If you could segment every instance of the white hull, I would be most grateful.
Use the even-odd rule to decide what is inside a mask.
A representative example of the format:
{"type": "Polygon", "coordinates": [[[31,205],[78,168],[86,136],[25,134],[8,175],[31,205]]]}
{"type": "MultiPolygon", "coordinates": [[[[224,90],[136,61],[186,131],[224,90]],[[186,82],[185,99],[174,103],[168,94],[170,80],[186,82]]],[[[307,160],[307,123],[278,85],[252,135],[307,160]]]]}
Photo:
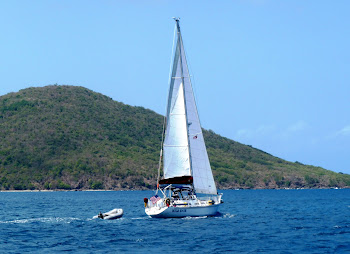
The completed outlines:
{"type": "Polygon", "coordinates": [[[149,200],[149,202],[145,203],[145,213],[149,216],[156,218],[173,218],[190,217],[213,216],[217,214],[219,206],[222,202],[221,198],[222,194],[217,195],[204,198],[198,198],[194,195],[188,197],[183,199],[174,199],[173,197],[169,198],[165,196],[164,198],[160,198],[154,203],[149,200]]]}
{"type": "Polygon", "coordinates": [[[218,213],[219,204],[215,204],[217,205],[200,206],[186,207],[172,207],[174,206],[166,207],[156,207],[146,208],[145,210],[146,214],[154,218],[172,218],[191,217],[212,216],[213,216],[218,213]]]}

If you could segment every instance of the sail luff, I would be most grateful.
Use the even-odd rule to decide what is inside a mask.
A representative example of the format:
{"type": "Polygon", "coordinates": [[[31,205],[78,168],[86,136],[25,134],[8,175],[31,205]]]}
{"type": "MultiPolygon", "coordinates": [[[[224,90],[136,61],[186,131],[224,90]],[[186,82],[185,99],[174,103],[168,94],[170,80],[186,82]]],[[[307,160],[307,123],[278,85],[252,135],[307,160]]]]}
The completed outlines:
{"type": "Polygon", "coordinates": [[[177,62],[179,57],[179,53],[178,44],[177,44],[175,53],[174,58],[173,64],[172,73],[170,81],[170,86],[169,90],[168,99],[167,111],[166,118],[169,119],[170,109],[172,100],[172,96],[175,80],[176,73],[177,69],[177,62]]]}

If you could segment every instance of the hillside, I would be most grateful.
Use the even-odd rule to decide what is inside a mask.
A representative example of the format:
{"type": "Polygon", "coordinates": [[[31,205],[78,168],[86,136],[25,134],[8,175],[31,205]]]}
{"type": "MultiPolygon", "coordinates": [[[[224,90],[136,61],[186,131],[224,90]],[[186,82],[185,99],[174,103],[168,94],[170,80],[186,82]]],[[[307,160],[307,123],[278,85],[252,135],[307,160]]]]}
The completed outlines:
{"type": "MultiPolygon", "coordinates": [[[[38,88],[29,88],[5,95],[0,97],[0,190],[19,189],[155,189],[163,117],[152,111],[141,107],[133,107],[114,101],[110,98],[82,87],[66,86],[49,86],[38,88]]],[[[350,187],[350,175],[336,173],[322,168],[293,163],[280,159],[255,148],[247,146],[220,136],[211,131],[203,130],[215,179],[219,188],[311,188],[350,187]]]]}

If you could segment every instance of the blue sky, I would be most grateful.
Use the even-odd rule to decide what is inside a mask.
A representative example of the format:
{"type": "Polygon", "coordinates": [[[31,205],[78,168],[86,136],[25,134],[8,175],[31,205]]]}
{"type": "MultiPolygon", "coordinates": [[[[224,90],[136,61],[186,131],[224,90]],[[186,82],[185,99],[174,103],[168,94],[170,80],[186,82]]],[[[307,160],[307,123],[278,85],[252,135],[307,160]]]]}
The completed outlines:
{"type": "Polygon", "coordinates": [[[122,102],[151,109],[161,114],[165,112],[174,28],[173,16],[180,17],[184,43],[191,71],[202,124],[204,128],[211,129],[221,135],[265,151],[283,159],[319,166],[338,172],[350,173],[350,102],[350,71],[349,1],[296,0],[290,1],[249,0],[225,1],[184,1],[180,0],[120,1],[37,1],[0,1],[0,95],[18,91],[23,88],[58,84],[83,86],[122,102]]]}

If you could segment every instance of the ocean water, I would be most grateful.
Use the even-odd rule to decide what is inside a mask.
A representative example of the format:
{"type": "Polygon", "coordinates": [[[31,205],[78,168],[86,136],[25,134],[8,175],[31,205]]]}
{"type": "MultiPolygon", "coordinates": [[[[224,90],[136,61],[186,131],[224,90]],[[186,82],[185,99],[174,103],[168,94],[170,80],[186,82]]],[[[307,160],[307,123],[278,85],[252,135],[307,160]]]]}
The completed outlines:
{"type": "Polygon", "coordinates": [[[84,253],[145,253],[152,252],[181,253],[223,253],[227,252],[240,253],[350,253],[350,189],[335,190],[225,190],[223,198],[225,202],[220,208],[220,213],[213,217],[170,219],[151,219],[144,213],[143,198],[153,196],[153,191],[114,191],[92,192],[0,192],[0,253],[57,253],[61,252],[84,253]],[[124,216],[120,219],[112,221],[91,218],[100,211],[105,212],[114,208],[124,208],[124,216]]]}

